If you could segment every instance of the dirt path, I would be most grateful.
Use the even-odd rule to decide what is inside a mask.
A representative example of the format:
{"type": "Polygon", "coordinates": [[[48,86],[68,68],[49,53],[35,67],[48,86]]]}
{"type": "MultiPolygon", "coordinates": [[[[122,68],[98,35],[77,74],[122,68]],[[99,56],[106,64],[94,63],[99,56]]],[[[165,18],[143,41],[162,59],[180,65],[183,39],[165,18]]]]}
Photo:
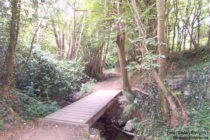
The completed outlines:
{"type": "Polygon", "coordinates": [[[82,132],[76,129],[69,127],[59,127],[55,125],[51,126],[52,125],[46,126],[40,126],[35,123],[34,124],[25,126],[22,128],[12,130],[8,130],[0,133],[0,140],[80,140],[84,139],[84,136],[82,136],[82,132]]]}
{"type": "MultiPolygon", "coordinates": [[[[87,140],[83,137],[82,139],[81,135],[81,131],[78,130],[73,128],[68,127],[60,127],[52,126],[54,127],[49,127],[37,125],[37,123],[33,123],[35,124],[25,124],[20,127],[13,130],[8,130],[1,132],[0,133],[0,140],[83,140],[81,139],[87,140]]],[[[92,87],[92,90],[93,92],[101,89],[106,90],[118,90],[122,89],[121,77],[119,73],[113,72],[109,72],[105,74],[109,76],[108,77],[105,81],[95,83],[92,87]]]]}
{"type": "Polygon", "coordinates": [[[120,74],[116,72],[111,72],[113,73],[107,73],[111,75],[111,77],[106,80],[101,82],[97,82],[97,83],[93,85],[93,91],[96,91],[101,89],[106,90],[121,90],[122,88],[122,83],[121,76],[120,74]]]}

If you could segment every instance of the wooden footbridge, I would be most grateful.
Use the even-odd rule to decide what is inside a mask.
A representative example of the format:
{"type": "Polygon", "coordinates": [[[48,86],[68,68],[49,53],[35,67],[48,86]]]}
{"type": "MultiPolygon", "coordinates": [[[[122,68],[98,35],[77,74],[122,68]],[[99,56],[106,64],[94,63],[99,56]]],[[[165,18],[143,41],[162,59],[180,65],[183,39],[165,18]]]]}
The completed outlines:
{"type": "Polygon", "coordinates": [[[41,119],[41,122],[48,123],[59,124],[63,124],[71,126],[82,126],[89,129],[107,110],[111,107],[116,100],[116,97],[121,94],[121,90],[99,90],[95,92],[71,104],[47,116],[43,119],[41,119]]]}

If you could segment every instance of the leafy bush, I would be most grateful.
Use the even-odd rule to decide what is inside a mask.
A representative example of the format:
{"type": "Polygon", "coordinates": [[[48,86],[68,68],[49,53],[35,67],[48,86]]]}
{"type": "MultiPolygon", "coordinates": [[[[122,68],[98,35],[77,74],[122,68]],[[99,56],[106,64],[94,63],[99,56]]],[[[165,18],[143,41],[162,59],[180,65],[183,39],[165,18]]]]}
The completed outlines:
{"type": "Polygon", "coordinates": [[[0,130],[3,129],[7,128],[6,127],[4,124],[8,122],[13,122],[14,120],[13,116],[11,115],[9,111],[10,107],[8,105],[8,97],[3,96],[3,94],[0,90],[0,130]]]}
{"type": "Polygon", "coordinates": [[[93,80],[91,80],[81,85],[80,91],[82,94],[86,93],[91,92],[92,89],[91,88],[95,81],[93,80]]]}
{"type": "MultiPolygon", "coordinates": [[[[196,136],[209,137],[210,133],[209,131],[210,129],[210,106],[209,102],[205,102],[200,110],[197,111],[193,110],[189,112],[190,120],[190,124],[186,125],[180,122],[179,125],[173,128],[167,126],[165,122],[159,119],[151,117],[152,118],[148,117],[142,121],[135,123],[135,133],[140,136],[147,136],[154,135],[153,139],[156,140],[170,140],[175,139],[176,136],[184,137],[191,137],[196,136]],[[199,133],[201,134],[203,135],[199,135],[199,133]],[[191,133],[194,132],[194,134],[191,133]],[[183,134],[178,134],[181,133],[183,134]]],[[[186,138],[179,138],[182,139],[188,139],[186,138]]]]}
{"type": "Polygon", "coordinates": [[[23,121],[23,119],[32,119],[40,117],[43,117],[57,110],[58,108],[58,106],[56,102],[49,101],[45,102],[40,101],[37,99],[21,93],[14,91],[13,92],[15,93],[13,98],[10,98],[1,94],[0,95],[0,129],[5,129],[9,128],[7,126],[8,123],[18,123],[23,121]]]}
{"type": "MultiPolygon", "coordinates": [[[[179,125],[174,128],[169,127],[161,118],[158,112],[159,108],[156,107],[161,103],[157,102],[157,97],[153,100],[145,98],[142,99],[137,102],[139,106],[136,111],[140,110],[141,114],[145,115],[139,117],[144,120],[139,120],[135,125],[135,129],[137,134],[142,136],[146,136],[154,134],[156,137],[153,139],[158,140],[170,140],[177,136],[184,136],[181,134],[177,134],[184,132],[189,133],[193,132],[198,133],[202,131],[204,136],[205,133],[209,133],[210,127],[210,102],[209,104],[210,97],[209,86],[210,76],[209,78],[210,72],[210,67],[205,67],[197,72],[195,68],[194,71],[190,71],[186,74],[186,78],[184,80],[184,85],[183,89],[180,89],[172,92],[179,92],[179,93],[188,91],[190,94],[180,94],[179,96],[185,104],[186,109],[190,119],[189,121],[189,125],[185,125],[180,118],[179,122],[180,120],[179,125]],[[188,87],[185,90],[185,86],[188,87]],[[143,116],[147,116],[145,117],[143,119],[143,116]],[[148,114],[148,116],[146,115],[144,114],[148,114]]],[[[190,134],[185,134],[189,137],[193,135],[190,134]]],[[[208,138],[209,136],[210,134],[208,134],[208,138]]]]}
{"type": "MultiPolygon", "coordinates": [[[[32,95],[36,95],[44,97],[59,98],[66,97],[70,94],[79,89],[81,84],[84,83],[89,80],[89,77],[87,76],[83,73],[84,69],[84,63],[83,63],[79,60],[73,60],[69,61],[65,60],[59,60],[53,55],[49,53],[38,50],[35,50],[33,56],[28,63],[21,76],[18,80],[17,83],[17,87],[22,90],[26,93],[32,95]]],[[[23,60],[18,60],[21,61],[23,60]]]]}
{"type": "MultiPolygon", "coordinates": [[[[6,51],[7,51],[6,47],[1,47],[0,45],[0,69],[1,67],[0,72],[0,83],[3,82],[5,71],[5,65],[6,51]]],[[[0,44],[1,46],[1,42],[0,44]]]]}
{"type": "Polygon", "coordinates": [[[107,53],[105,65],[106,68],[109,69],[115,68],[118,60],[117,47],[118,46],[115,46],[109,49],[111,50],[107,53]]]}
{"type": "Polygon", "coordinates": [[[191,108],[197,110],[198,110],[202,107],[203,103],[209,100],[210,98],[209,99],[210,94],[209,96],[210,79],[209,74],[210,76],[210,67],[203,67],[205,68],[198,70],[200,71],[188,71],[186,75],[185,84],[186,89],[184,88],[185,90],[183,91],[189,93],[187,94],[182,94],[184,102],[186,102],[190,109],[191,108]]]}
{"type": "Polygon", "coordinates": [[[158,68],[159,66],[159,64],[157,64],[157,60],[160,58],[165,58],[165,56],[157,54],[154,54],[153,52],[149,52],[145,54],[144,58],[143,58],[139,56],[136,58],[138,61],[139,62],[135,61],[132,61],[128,64],[126,68],[129,70],[127,71],[140,72],[138,71],[142,69],[145,70],[145,69],[158,68]]]}
{"type": "Polygon", "coordinates": [[[173,139],[174,136],[185,136],[182,134],[180,135],[177,133],[182,132],[180,133],[185,132],[186,137],[199,136],[204,137],[202,138],[209,137],[210,133],[209,131],[210,129],[210,105],[208,101],[206,104],[205,102],[203,107],[198,111],[193,111],[188,114],[191,116],[190,124],[188,125],[180,125],[174,128],[166,128],[154,139],[157,140],[169,140],[173,139]],[[161,135],[165,132],[167,132],[168,135],[166,136],[161,135]],[[195,133],[192,133],[193,132],[195,133]]]}
{"type": "Polygon", "coordinates": [[[51,113],[56,111],[58,108],[58,106],[56,102],[49,101],[47,102],[42,102],[34,98],[30,97],[26,95],[21,95],[19,96],[19,100],[20,100],[22,105],[20,110],[19,111],[20,115],[25,119],[31,119],[41,117],[43,117],[51,113]]]}

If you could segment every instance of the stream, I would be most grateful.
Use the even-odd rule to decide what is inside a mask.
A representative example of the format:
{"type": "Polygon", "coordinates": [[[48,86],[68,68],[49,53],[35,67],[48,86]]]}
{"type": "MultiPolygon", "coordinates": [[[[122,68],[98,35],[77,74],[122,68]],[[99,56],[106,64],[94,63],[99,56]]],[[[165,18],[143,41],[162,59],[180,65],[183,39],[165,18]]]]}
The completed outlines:
{"type": "Polygon", "coordinates": [[[104,140],[132,140],[133,138],[133,136],[130,136],[122,132],[116,128],[115,127],[113,123],[108,119],[104,117],[101,118],[95,123],[93,127],[99,130],[100,131],[100,135],[103,139],[104,137],[104,140]]]}

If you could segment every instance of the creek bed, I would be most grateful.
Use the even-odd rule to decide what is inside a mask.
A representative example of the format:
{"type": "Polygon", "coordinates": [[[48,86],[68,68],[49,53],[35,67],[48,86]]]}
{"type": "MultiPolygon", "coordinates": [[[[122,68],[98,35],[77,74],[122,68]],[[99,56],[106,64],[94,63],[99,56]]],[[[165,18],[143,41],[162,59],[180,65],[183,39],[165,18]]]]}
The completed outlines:
{"type": "Polygon", "coordinates": [[[100,132],[100,136],[103,138],[105,138],[105,140],[132,140],[133,138],[133,136],[130,136],[124,133],[117,129],[111,121],[104,117],[101,118],[95,123],[93,127],[99,130],[100,132]]]}

